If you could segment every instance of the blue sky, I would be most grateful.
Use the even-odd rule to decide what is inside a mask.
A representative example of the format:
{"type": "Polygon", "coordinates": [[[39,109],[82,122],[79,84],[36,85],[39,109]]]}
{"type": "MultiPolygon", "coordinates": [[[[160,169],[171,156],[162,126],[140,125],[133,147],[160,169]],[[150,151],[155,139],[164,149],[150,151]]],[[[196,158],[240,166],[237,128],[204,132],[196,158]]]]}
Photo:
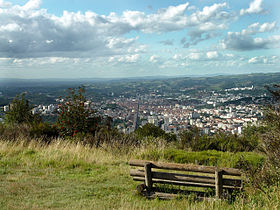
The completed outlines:
{"type": "Polygon", "coordinates": [[[280,1],[270,0],[234,0],[228,1],[198,0],[194,1],[170,0],[121,0],[105,0],[101,1],[83,0],[13,0],[8,1],[0,0],[0,78],[101,78],[124,77],[153,76],[181,76],[196,75],[280,72],[280,50],[279,15],[280,1]]]}

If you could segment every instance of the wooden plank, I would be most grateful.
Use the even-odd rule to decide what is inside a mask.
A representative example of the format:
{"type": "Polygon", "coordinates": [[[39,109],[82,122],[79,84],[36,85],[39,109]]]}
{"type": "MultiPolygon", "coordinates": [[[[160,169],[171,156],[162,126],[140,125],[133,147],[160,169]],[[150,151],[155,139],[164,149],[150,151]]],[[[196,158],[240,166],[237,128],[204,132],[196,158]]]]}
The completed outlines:
{"type": "MultiPolygon", "coordinates": [[[[155,171],[151,173],[153,178],[169,180],[180,181],[197,182],[204,183],[215,184],[215,178],[213,177],[201,176],[195,175],[181,174],[175,173],[159,172],[155,171]]],[[[223,185],[232,186],[241,187],[241,179],[224,179],[223,177],[223,185]]],[[[146,177],[145,176],[145,174],[143,170],[133,169],[131,169],[130,172],[130,176],[146,177]]]]}
{"type": "MultiPolygon", "coordinates": [[[[165,169],[171,170],[188,171],[196,172],[207,173],[215,174],[215,172],[217,169],[217,167],[209,166],[204,166],[187,164],[167,163],[158,162],[143,160],[130,160],[129,163],[130,166],[140,166],[145,167],[143,166],[147,163],[151,163],[152,164],[152,168],[165,169]]],[[[240,170],[233,168],[222,168],[220,169],[224,171],[224,175],[239,176],[241,176],[241,174],[240,170]]]]}
{"type": "MultiPolygon", "coordinates": [[[[168,180],[158,179],[153,178],[152,181],[153,183],[166,184],[174,185],[187,186],[198,187],[215,188],[215,184],[198,183],[186,182],[172,181],[168,180]]],[[[240,187],[235,186],[231,186],[223,185],[223,189],[240,189],[240,187]]],[[[143,177],[136,177],[138,176],[132,178],[134,179],[132,180],[136,181],[140,181],[145,182],[145,178],[143,177]]]]}
{"type": "MultiPolygon", "coordinates": [[[[166,193],[158,192],[154,192],[153,194],[146,196],[147,198],[152,199],[158,198],[159,199],[165,200],[169,200],[178,198],[179,194],[166,193]]],[[[202,197],[199,196],[195,198],[198,201],[212,201],[217,199],[213,198],[202,197]]],[[[180,195],[181,196],[187,197],[189,195],[180,195]]]]}
{"type": "Polygon", "coordinates": [[[151,192],[152,188],[152,170],[151,172],[152,165],[151,163],[147,163],[144,165],[145,177],[145,184],[148,192],[151,192]]]}
{"type": "MultiPolygon", "coordinates": [[[[166,184],[176,185],[185,186],[204,187],[215,188],[215,184],[196,183],[186,182],[173,181],[160,179],[153,179],[155,178],[152,179],[153,183],[166,184]]],[[[141,177],[133,177],[133,180],[136,181],[145,181],[145,178],[141,177]]]]}
{"type": "MultiPolygon", "coordinates": [[[[204,183],[215,184],[215,179],[214,177],[200,176],[191,175],[174,173],[158,172],[154,172],[156,171],[152,172],[152,177],[157,179],[161,179],[178,181],[197,182],[204,183]]],[[[131,176],[134,176],[145,177],[145,175],[144,171],[136,170],[131,170],[130,173],[131,176]]]]}
{"type": "MultiPolygon", "coordinates": [[[[175,173],[159,172],[155,171],[151,173],[153,178],[169,180],[180,181],[197,182],[204,183],[215,184],[215,179],[214,177],[202,176],[195,175],[181,174],[175,173]]],[[[241,187],[241,179],[227,179],[223,178],[223,185],[232,186],[241,187]]],[[[130,176],[146,177],[145,176],[145,174],[143,170],[133,169],[131,169],[130,172],[130,176]]]]}
{"type": "Polygon", "coordinates": [[[221,198],[222,197],[223,189],[223,171],[218,169],[218,170],[215,171],[215,180],[216,196],[217,198],[221,198]]]}
{"type": "Polygon", "coordinates": [[[223,178],[223,185],[232,186],[241,187],[242,186],[242,182],[241,179],[227,179],[223,178]]]}

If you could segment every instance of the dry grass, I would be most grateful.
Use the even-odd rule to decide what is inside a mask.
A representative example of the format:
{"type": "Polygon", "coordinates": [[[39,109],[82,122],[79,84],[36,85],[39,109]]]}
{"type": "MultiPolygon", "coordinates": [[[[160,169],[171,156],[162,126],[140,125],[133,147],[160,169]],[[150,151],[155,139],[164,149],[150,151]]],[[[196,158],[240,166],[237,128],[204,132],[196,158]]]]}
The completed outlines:
{"type": "Polygon", "coordinates": [[[98,149],[89,147],[78,143],[68,142],[57,139],[49,144],[43,144],[37,140],[27,141],[23,138],[12,142],[0,140],[0,209],[257,209],[261,208],[272,209],[280,208],[280,193],[278,188],[272,188],[266,194],[248,195],[246,199],[240,198],[232,204],[225,201],[194,201],[192,198],[167,201],[153,200],[147,200],[133,193],[137,184],[133,182],[129,176],[129,169],[128,160],[139,155],[149,148],[149,150],[156,149],[164,149],[165,145],[157,145],[147,144],[140,148],[120,150],[104,145],[98,149]]]}

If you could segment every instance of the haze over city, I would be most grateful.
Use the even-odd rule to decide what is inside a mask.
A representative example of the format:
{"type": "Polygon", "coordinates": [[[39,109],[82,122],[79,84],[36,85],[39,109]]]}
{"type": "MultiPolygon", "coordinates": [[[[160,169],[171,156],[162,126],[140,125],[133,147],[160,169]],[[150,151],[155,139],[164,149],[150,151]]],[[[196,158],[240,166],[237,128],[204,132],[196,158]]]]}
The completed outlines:
{"type": "Polygon", "coordinates": [[[203,0],[197,1],[162,1],[158,0],[152,1],[145,0],[141,1],[131,0],[118,1],[108,0],[99,1],[39,0],[12,0],[8,1],[0,0],[0,78],[23,78],[27,79],[42,78],[114,78],[118,77],[163,76],[227,74],[234,74],[279,72],[280,61],[279,48],[280,44],[279,25],[279,12],[280,2],[272,0],[218,1],[203,0]]]}

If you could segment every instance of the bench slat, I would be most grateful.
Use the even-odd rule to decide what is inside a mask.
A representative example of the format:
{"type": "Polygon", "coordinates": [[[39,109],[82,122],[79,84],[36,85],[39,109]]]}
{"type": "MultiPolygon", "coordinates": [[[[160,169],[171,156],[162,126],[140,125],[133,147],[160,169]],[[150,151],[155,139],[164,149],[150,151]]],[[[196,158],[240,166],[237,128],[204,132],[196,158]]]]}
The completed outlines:
{"type": "MultiPolygon", "coordinates": [[[[159,179],[154,179],[153,177],[152,181],[153,183],[166,184],[176,185],[185,186],[197,187],[210,188],[215,188],[215,184],[198,183],[190,182],[184,182],[174,181],[159,179]]],[[[224,185],[223,188],[224,189],[240,189],[240,187],[232,186],[228,186],[224,185]]],[[[145,181],[145,178],[143,177],[133,177],[133,180],[136,181],[145,181]]]]}
{"type": "MultiPolygon", "coordinates": [[[[151,163],[152,164],[152,168],[165,169],[173,170],[186,171],[198,172],[205,173],[209,173],[214,174],[216,173],[214,172],[219,169],[216,167],[210,166],[203,166],[187,164],[167,163],[158,162],[143,160],[130,160],[129,163],[130,166],[134,166],[145,167],[143,166],[147,163],[151,163]]],[[[240,170],[233,168],[218,168],[223,171],[223,175],[237,176],[241,176],[241,174],[240,170]]]]}
{"type": "MultiPolygon", "coordinates": [[[[152,178],[159,179],[171,180],[176,181],[180,181],[185,182],[183,181],[190,182],[194,182],[210,184],[215,184],[215,178],[213,177],[201,176],[193,175],[181,174],[175,173],[157,172],[153,171],[155,172],[152,172],[152,178]]],[[[241,180],[239,179],[223,179],[223,185],[234,186],[241,187],[241,180]]],[[[130,171],[130,175],[133,176],[141,177],[145,177],[145,174],[143,170],[131,169],[130,171]]]]}

